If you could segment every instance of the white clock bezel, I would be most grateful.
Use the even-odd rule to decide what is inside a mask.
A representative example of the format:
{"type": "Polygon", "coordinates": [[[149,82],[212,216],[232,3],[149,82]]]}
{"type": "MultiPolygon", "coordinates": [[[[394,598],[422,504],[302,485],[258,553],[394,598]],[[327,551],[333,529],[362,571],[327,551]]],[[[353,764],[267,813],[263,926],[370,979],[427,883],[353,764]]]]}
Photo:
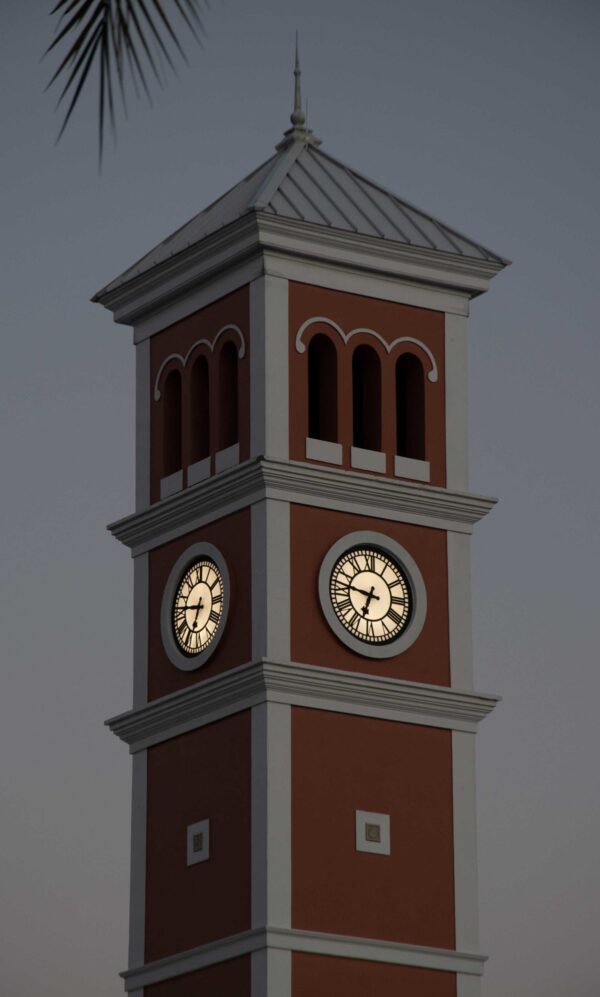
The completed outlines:
{"type": "Polygon", "coordinates": [[[419,636],[425,621],[427,610],[427,598],[424,580],[415,561],[405,548],[385,534],[372,531],[358,531],[344,536],[334,543],[323,559],[319,573],[318,588],[321,607],[328,624],[339,640],[357,654],[375,659],[383,659],[396,656],[409,648],[419,636]],[[412,610],[410,618],[405,628],[397,638],[385,644],[371,644],[352,635],[344,626],[337,615],[332,604],[330,594],[330,580],[335,564],[342,555],[357,546],[371,546],[379,549],[398,563],[406,577],[410,588],[412,601],[412,610]]]}
{"type": "Polygon", "coordinates": [[[222,637],[228,616],[230,596],[230,580],[226,562],[218,549],[210,543],[203,542],[192,545],[177,559],[170,572],[162,596],[160,624],[163,646],[169,659],[174,666],[183,671],[193,671],[203,666],[215,651],[222,637]],[[173,603],[182,577],[190,566],[201,558],[207,558],[213,561],[218,568],[223,580],[223,599],[221,617],[213,639],[205,650],[195,655],[186,655],[179,646],[173,633],[172,623],[173,603]]]}

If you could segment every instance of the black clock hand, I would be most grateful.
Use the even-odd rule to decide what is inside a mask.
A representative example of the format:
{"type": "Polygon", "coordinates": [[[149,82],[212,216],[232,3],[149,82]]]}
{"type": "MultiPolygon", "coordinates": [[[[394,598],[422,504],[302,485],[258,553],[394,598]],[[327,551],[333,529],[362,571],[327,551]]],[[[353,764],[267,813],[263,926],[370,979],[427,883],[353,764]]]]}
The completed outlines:
{"type": "Polygon", "coordinates": [[[187,610],[196,609],[196,614],[194,620],[192,624],[192,629],[195,629],[200,609],[204,608],[201,599],[198,604],[194,606],[194,605],[190,606],[189,603],[186,607],[186,612],[187,610]]]}
{"type": "Polygon", "coordinates": [[[374,599],[378,600],[381,598],[374,594],[374,587],[372,587],[370,592],[361,589],[351,585],[349,585],[349,588],[363,595],[367,596],[369,600],[374,599]]]}
{"type": "Polygon", "coordinates": [[[368,614],[370,601],[374,598],[380,598],[374,595],[374,586],[372,586],[369,593],[362,593],[367,595],[367,600],[362,610],[363,616],[365,616],[368,614]]]}

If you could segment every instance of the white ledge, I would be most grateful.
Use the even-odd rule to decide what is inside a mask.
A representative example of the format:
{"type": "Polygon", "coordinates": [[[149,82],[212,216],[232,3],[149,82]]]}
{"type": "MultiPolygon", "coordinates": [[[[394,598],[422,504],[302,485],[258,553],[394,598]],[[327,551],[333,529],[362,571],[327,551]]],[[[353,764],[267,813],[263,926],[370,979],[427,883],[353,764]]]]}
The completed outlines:
{"type": "Polygon", "coordinates": [[[107,720],[106,724],[112,732],[127,744],[133,753],[264,702],[274,702],[317,709],[474,733],[480,720],[489,714],[499,700],[498,696],[344,670],[290,662],[277,662],[261,659],[235,668],[107,720]]]}
{"type": "Polygon", "coordinates": [[[209,522],[267,498],[421,525],[463,533],[471,533],[475,524],[488,513],[495,503],[495,499],[392,478],[376,478],[367,474],[300,462],[256,459],[241,464],[205,481],[112,524],[108,528],[115,537],[131,549],[135,556],[209,522]]]}
{"type": "Polygon", "coordinates": [[[310,460],[314,460],[337,465],[341,465],[343,461],[343,453],[341,444],[334,442],[307,437],[306,440],[306,458],[310,460]]]}
{"type": "Polygon", "coordinates": [[[265,949],[318,954],[339,958],[356,959],[396,965],[404,965],[481,977],[487,956],[477,952],[469,952],[344,935],[272,926],[248,930],[141,966],[133,967],[122,973],[126,991],[133,991],[222,962],[265,949]]]}
{"type": "Polygon", "coordinates": [[[181,491],[183,486],[183,472],[181,468],[175,472],[167,476],[163,477],[160,481],[160,494],[161,500],[171,496],[181,491]]]}

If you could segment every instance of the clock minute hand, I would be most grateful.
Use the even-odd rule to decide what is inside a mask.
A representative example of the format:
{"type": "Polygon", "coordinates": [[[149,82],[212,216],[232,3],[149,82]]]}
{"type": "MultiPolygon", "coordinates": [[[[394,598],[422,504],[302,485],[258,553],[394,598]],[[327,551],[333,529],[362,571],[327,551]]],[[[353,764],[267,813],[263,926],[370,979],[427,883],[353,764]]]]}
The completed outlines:
{"type": "Polygon", "coordinates": [[[192,628],[195,628],[197,621],[200,609],[204,608],[201,599],[197,605],[187,605],[185,611],[195,609],[196,613],[192,626],[192,628]]]}
{"type": "Polygon", "coordinates": [[[379,600],[379,596],[374,594],[373,586],[370,592],[356,587],[352,585],[349,585],[349,588],[361,594],[366,596],[370,603],[371,599],[379,600]]]}

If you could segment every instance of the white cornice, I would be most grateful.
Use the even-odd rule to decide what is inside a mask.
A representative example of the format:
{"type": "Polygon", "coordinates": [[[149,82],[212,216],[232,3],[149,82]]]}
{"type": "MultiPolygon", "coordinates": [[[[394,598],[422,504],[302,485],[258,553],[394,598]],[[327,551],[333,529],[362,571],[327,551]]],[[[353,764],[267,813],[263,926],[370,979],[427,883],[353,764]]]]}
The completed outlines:
{"type": "Polygon", "coordinates": [[[290,662],[284,663],[261,659],[228,671],[110,719],[105,723],[112,732],[127,744],[133,753],[263,702],[273,702],[474,733],[479,722],[492,711],[499,698],[494,695],[382,677],[378,675],[290,662]]]}
{"type": "Polygon", "coordinates": [[[396,280],[450,290],[467,299],[486,291],[493,276],[503,269],[504,264],[407,245],[389,240],[278,217],[268,212],[251,212],[210,236],[112,290],[102,290],[91,300],[101,303],[113,313],[115,321],[132,325],[141,323],[154,313],[205,284],[217,279],[225,272],[254,260],[256,264],[256,275],[264,272],[279,275],[287,260],[308,261],[337,270],[383,276],[396,280]]]}
{"type": "Polygon", "coordinates": [[[268,948],[384,963],[394,965],[404,965],[481,977],[487,956],[477,952],[455,950],[337,934],[274,926],[244,931],[140,966],[133,967],[122,973],[126,991],[133,991],[222,962],[268,948]]]}
{"type": "Polygon", "coordinates": [[[206,523],[265,499],[271,499],[366,515],[470,534],[474,525],[490,511],[496,499],[431,486],[305,463],[262,458],[246,462],[152,505],[145,510],[110,524],[108,528],[116,538],[130,548],[135,556],[206,523]]]}

